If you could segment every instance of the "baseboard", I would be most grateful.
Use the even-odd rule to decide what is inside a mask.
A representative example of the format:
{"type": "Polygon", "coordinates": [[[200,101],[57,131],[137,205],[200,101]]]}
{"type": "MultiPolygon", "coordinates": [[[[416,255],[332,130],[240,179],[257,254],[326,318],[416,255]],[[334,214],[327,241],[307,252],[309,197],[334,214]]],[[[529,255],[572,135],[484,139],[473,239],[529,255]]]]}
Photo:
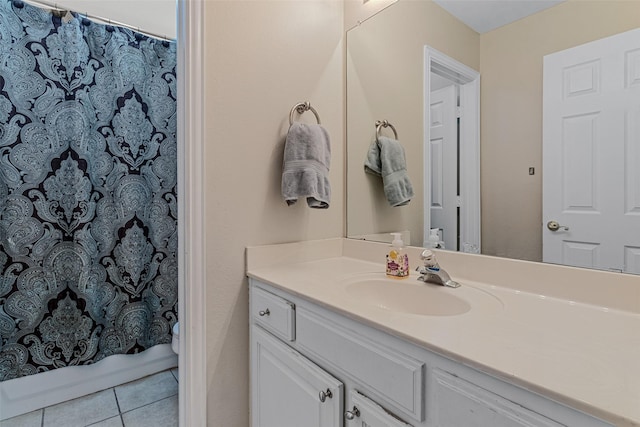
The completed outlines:
{"type": "Polygon", "coordinates": [[[108,357],[94,365],[67,367],[6,381],[0,382],[0,421],[79,397],[93,393],[135,380],[151,374],[175,367],[178,363],[178,356],[173,353],[169,344],[161,344],[136,355],[116,355],[108,357]]]}

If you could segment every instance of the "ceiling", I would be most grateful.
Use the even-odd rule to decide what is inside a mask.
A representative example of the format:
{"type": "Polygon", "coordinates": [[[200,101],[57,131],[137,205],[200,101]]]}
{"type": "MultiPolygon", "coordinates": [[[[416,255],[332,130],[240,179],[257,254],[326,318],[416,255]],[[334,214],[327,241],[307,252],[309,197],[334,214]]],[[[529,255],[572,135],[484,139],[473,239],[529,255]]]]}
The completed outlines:
{"type": "Polygon", "coordinates": [[[481,34],[554,6],[566,0],[432,0],[470,27],[481,34]]]}

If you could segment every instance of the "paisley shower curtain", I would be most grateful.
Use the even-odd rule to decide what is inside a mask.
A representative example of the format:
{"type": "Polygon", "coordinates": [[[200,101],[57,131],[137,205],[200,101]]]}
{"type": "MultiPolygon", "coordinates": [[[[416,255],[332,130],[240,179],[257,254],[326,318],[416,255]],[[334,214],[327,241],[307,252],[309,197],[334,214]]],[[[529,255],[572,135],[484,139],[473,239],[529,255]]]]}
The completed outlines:
{"type": "Polygon", "coordinates": [[[91,364],[111,355],[137,353],[161,343],[170,343],[172,325],[177,321],[176,82],[176,43],[157,40],[123,28],[99,24],[73,13],[59,14],[17,1],[0,0],[0,381],[64,367],[91,364]]]}

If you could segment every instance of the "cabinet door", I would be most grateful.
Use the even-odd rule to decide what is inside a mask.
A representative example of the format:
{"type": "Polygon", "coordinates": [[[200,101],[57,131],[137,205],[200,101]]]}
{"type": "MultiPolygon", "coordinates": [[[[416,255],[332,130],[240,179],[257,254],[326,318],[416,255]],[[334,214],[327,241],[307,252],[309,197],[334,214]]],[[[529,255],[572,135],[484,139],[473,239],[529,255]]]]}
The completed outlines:
{"type": "Polygon", "coordinates": [[[252,328],[252,371],[251,375],[252,389],[252,427],[342,427],[343,405],[343,384],[300,354],[255,325],[252,328]]]}
{"type": "Polygon", "coordinates": [[[355,390],[349,393],[350,399],[350,403],[347,407],[347,412],[345,412],[345,418],[347,418],[347,427],[411,427],[411,425],[406,423],[391,415],[380,406],[355,390]]]}
{"type": "Polygon", "coordinates": [[[433,376],[434,381],[433,394],[436,403],[432,414],[436,427],[453,427],[457,426],[474,427],[559,427],[563,425],[526,408],[522,402],[515,402],[451,373],[438,369],[433,369],[433,376]]]}

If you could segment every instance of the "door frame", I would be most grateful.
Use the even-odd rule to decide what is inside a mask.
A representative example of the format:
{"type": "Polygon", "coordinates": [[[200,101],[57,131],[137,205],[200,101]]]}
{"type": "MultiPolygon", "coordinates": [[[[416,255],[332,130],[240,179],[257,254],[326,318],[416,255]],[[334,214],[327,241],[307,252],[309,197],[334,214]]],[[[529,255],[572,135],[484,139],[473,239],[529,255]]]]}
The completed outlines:
{"type": "Polygon", "coordinates": [[[431,178],[425,166],[431,164],[429,145],[430,141],[430,94],[431,72],[438,74],[458,84],[460,89],[460,108],[462,112],[460,119],[460,192],[462,203],[460,214],[460,252],[481,253],[481,215],[480,192],[480,73],[429,46],[424,45],[424,95],[423,122],[424,132],[423,151],[425,170],[423,174],[424,214],[423,239],[425,245],[428,239],[431,217],[429,208],[431,197],[431,178]]]}
{"type": "Polygon", "coordinates": [[[204,103],[205,99],[204,76],[204,0],[177,0],[178,94],[177,110],[178,122],[177,140],[178,144],[178,239],[179,243],[178,260],[178,306],[180,322],[179,363],[179,427],[205,426],[207,422],[207,391],[205,286],[206,282],[204,166],[204,103]]]}

